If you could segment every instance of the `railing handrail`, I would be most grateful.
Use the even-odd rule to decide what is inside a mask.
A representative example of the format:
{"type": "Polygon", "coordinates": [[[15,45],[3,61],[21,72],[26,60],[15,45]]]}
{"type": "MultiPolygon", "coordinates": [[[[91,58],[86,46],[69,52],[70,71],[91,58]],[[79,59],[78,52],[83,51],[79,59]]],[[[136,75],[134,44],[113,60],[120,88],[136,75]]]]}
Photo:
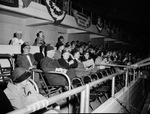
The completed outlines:
{"type": "Polygon", "coordinates": [[[133,64],[134,65],[138,65],[148,61],[150,61],[150,57],[149,57],[145,59],[133,64]]]}
{"type": "Polygon", "coordinates": [[[123,65],[111,64],[100,64],[95,66],[110,66],[117,67],[121,67],[128,68],[130,66],[128,65],[123,65]]]}
{"type": "MultiPolygon", "coordinates": [[[[76,88],[66,92],[64,92],[58,95],[52,96],[54,97],[49,98],[46,100],[40,101],[36,103],[30,105],[24,108],[13,111],[7,114],[18,114],[23,113],[21,114],[27,113],[31,113],[35,111],[43,108],[56,102],[62,99],[66,98],[70,96],[81,92],[86,89],[86,85],[83,85],[83,86],[76,88]]],[[[125,72],[126,71],[121,71],[123,72],[115,73],[113,74],[108,76],[101,79],[99,79],[88,84],[89,86],[90,87],[97,84],[112,78],[113,77],[114,77],[121,74],[125,72]]]]}

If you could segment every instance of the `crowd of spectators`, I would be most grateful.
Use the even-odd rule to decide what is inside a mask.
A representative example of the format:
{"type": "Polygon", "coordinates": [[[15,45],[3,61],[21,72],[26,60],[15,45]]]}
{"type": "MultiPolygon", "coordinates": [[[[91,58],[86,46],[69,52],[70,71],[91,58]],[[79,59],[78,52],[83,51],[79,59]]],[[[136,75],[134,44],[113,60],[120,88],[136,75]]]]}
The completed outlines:
{"type": "MultiPolygon", "coordinates": [[[[71,80],[76,77],[80,77],[91,74],[98,71],[97,70],[108,68],[106,67],[109,67],[104,65],[109,64],[130,65],[134,63],[135,63],[140,60],[141,56],[137,54],[120,50],[105,50],[102,45],[95,45],[97,46],[92,45],[91,41],[86,42],[74,41],[64,43],[64,37],[60,36],[56,45],[45,42],[45,38],[44,33],[43,31],[39,31],[37,34],[37,38],[35,39],[34,46],[39,46],[40,50],[40,52],[39,53],[31,54],[30,51],[30,44],[21,40],[22,34],[21,32],[17,32],[15,33],[15,37],[10,41],[10,45],[21,45],[21,54],[17,55],[17,57],[15,63],[16,68],[14,71],[13,75],[12,82],[7,85],[7,87],[4,92],[10,101],[11,105],[16,108],[21,108],[41,99],[47,99],[36,92],[32,90],[25,90],[31,92],[27,93],[23,90],[29,85],[28,83],[28,79],[30,75],[26,73],[26,71],[37,68],[37,69],[41,69],[44,72],[53,71],[65,73],[69,76],[70,80],[71,80]],[[30,99],[28,94],[32,94],[33,91],[33,96],[35,93],[37,97],[32,97],[32,103],[30,99]],[[15,91],[15,94],[12,92],[13,91],[15,91]],[[12,88],[13,90],[11,91],[12,88]],[[11,96],[13,95],[14,97],[11,96]]],[[[46,77],[48,81],[49,85],[56,85],[67,86],[68,84],[65,78],[60,75],[56,74],[45,74],[46,77]]],[[[39,88],[40,89],[42,89],[40,84],[40,80],[39,75],[35,74],[35,81],[39,88]]]]}

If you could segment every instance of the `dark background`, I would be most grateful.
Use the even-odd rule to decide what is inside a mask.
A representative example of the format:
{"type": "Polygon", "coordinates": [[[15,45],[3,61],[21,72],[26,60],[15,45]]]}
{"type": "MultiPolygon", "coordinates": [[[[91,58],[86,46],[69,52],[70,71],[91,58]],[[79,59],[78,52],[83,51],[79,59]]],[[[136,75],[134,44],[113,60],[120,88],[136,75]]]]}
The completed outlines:
{"type": "Polygon", "coordinates": [[[149,44],[150,42],[150,26],[150,4],[149,0],[70,0],[83,8],[87,9],[87,13],[89,11],[94,12],[93,15],[98,15],[104,18],[114,24],[120,27],[132,35],[132,38],[127,40],[127,42],[141,46],[148,48],[150,48],[149,44]]]}

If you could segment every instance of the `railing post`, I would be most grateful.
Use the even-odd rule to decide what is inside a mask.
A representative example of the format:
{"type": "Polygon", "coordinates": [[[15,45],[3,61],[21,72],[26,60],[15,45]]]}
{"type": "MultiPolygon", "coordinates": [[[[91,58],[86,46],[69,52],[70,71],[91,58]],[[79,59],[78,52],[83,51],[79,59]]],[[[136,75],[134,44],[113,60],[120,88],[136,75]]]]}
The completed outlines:
{"type": "Polygon", "coordinates": [[[133,80],[135,83],[136,78],[135,77],[135,69],[132,70],[134,70],[133,73],[133,80]]]}
{"type": "Polygon", "coordinates": [[[84,89],[81,93],[80,102],[80,113],[84,113],[85,100],[85,93],[86,93],[84,89]]]}
{"type": "Polygon", "coordinates": [[[113,77],[112,80],[112,87],[111,96],[114,97],[115,91],[115,77],[113,77]]]}
{"type": "Polygon", "coordinates": [[[126,71],[126,76],[125,83],[125,87],[128,87],[128,68],[126,71]]]}
{"type": "Polygon", "coordinates": [[[90,88],[88,84],[86,84],[85,95],[85,113],[89,113],[89,100],[90,88]]]}
{"type": "Polygon", "coordinates": [[[33,70],[32,73],[32,78],[35,82],[34,77],[35,79],[34,75],[35,77],[35,72],[33,70]]]}

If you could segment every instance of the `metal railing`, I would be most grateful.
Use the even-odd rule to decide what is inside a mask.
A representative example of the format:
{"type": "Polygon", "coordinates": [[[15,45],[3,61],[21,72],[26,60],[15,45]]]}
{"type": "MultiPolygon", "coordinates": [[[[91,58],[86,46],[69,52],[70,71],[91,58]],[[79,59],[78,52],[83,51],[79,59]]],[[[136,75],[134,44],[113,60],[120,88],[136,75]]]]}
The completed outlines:
{"type": "MultiPolygon", "coordinates": [[[[134,68],[134,70],[137,68],[142,66],[146,64],[146,65],[150,65],[145,63],[145,62],[150,60],[150,58],[148,59],[142,60],[142,61],[132,65],[128,66],[127,67],[125,70],[121,70],[118,72],[103,78],[92,82],[83,86],[76,88],[71,90],[52,97],[47,99],[48,100],[43,100],[36,103],[30,105],[24,108],[13,111],[8,114],[22,114],[31,113],[48,106],[49,105],[50,105],[58,101],[71,96],[78,93],[81,93],[80,108],[80,113],[89,113],[89,96],[90,88],[95,85],[103,82],[107,80],[112,79],[112,84],[111,97],[114,97],[115,91],[115,77],[124,73],[126,73],[125,78],[125,87],[129,87],[128,86],[130,82],[128,80],[128,70],[134,68]],[[142,64],[143,63],[145,64],[142,64]]],[[[138,75],[136,76],[134,71],[133,76],[133,81],[134,81],[139,78],[138,75]]],[[[132,109],[136,111],[135,108],[136,110],[136,108],[131,106],[132,109]]],[[[118,67],[121,65],[115,65],[114,66],[118,67]]]]}

